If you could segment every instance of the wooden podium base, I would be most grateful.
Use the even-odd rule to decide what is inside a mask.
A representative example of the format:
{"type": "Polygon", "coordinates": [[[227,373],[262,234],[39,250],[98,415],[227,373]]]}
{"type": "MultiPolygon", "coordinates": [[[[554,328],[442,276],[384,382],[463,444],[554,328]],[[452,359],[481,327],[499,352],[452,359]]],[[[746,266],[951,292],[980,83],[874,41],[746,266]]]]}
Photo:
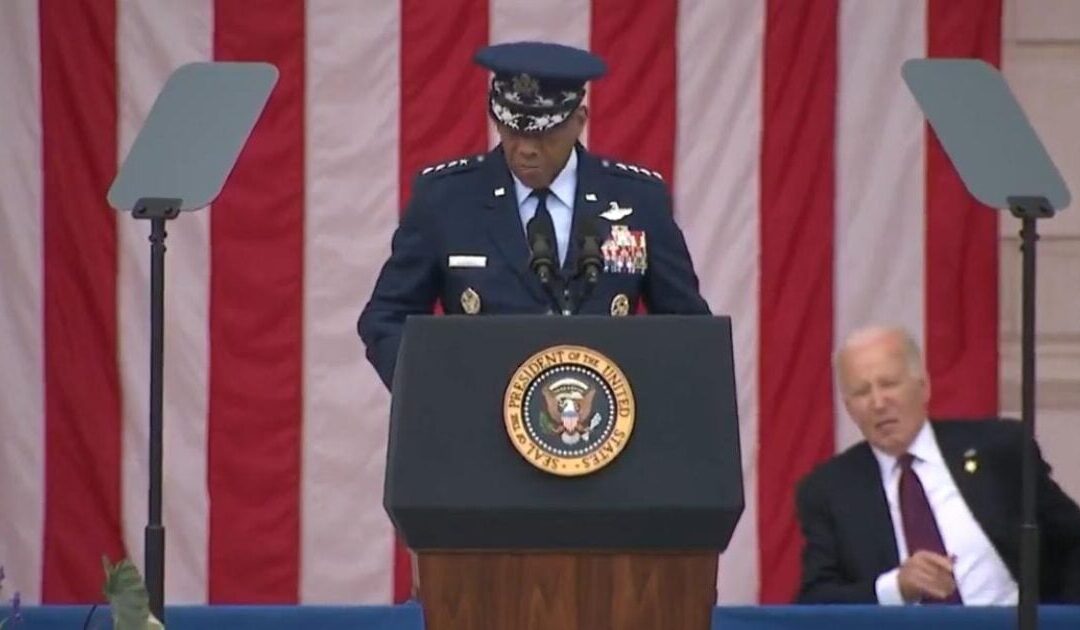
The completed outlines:
{"type": "Polygon", "coordinates": [[[717,551],[671,552],[537,552],[534,551],[424,552],[418,553],[419,595],[423,606],[426,630],[709,630],[716,593],[717,551]]]}

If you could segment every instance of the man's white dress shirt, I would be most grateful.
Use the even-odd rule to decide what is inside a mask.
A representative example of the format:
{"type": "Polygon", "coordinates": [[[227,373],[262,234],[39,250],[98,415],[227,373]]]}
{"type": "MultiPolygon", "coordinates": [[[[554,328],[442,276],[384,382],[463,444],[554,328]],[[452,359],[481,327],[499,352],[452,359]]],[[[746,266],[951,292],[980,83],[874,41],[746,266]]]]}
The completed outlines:
{"type": "MultiPolygon", "coordinates": [[[[907,451],[915,457],[912,467],[922,483],[948,554],[954,558],[954,575],[964,605],[1015,605],[1018,598],[1018,587],[1007,567],[964,501],[943,457],[930,423],[926,422],[907,451]]],[[[899,483],[901,468],[897,458],[872,448],[879,465],[897,545],[898,557],[901,563],[909,556],[904,534],[899,502],[899,483]]],[[[899,586],[899,567],[878,576],[875,587],[879,603],[887,605],[904,605],[899,586]]]]}

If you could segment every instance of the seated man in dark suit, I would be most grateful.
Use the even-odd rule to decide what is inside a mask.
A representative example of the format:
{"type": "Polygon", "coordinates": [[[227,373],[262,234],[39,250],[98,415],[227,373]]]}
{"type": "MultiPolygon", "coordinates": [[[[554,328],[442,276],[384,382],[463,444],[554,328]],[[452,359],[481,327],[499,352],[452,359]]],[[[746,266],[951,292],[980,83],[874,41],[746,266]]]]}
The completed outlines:
{"type": "Polygon", "coordinates": [[[635,313],[640,302],[652,313],[708,314],[682,233],[672,217],[671,196],[659,173],[643,167],[592,155],[578,141],[589,115],[584,100],[586,82],[605,74],[605,63],[587,51],[554,44],[527,42],[490,46],[479,51],[475,61],[493,72],[487,106],[501,143],[488,154],[461,157],[422,169],[415,181],[411,198],[392,243],[392,250],[357,326],[370,360],[384,382],[390,387],[405,319],[410,314],[431,314],[437,301],[447,314],[540,314],[552,312],[619,316],[635,313]]]}
{"type": "MultiPolygon", "coordinates": [[[[873,327],[854,332],[845,342],[836,359],[840,395],[866,440],[821,465],[801,482],[797,492],[798,513],[805,540],[799,601],[806,603],[962,603],[972,605],[1012,605],[1018,600],[1022,433],[1019,423],[1002,420],[940,422],[926,420],[930,387],[918,348],[910,336],[900,329],[873,327]]],[[[1040,595],[1043,602],[1080,601],[1080,509],[1050,477],[1050,470],[1039,456],[1037,515],[1042,538],[1040,595]]]]}

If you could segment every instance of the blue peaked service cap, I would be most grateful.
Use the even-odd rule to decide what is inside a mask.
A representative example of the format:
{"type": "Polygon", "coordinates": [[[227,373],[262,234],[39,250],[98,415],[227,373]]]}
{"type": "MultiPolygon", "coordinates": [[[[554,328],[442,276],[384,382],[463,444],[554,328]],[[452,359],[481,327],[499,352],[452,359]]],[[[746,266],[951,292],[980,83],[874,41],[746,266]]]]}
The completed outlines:
{"type": "Polygon", "coordinates": [[[487,46],[476,53],[475,62],[494,72],[489,93],[489,112],[493,119],[517,132],[525,134],[540,134],[556,127],[567,120],[582,102],[586,93],[585,82],[606,74],[607,66],[599,57],[585,50],[559,44],[539,42],[515,42],[487,46]]]}

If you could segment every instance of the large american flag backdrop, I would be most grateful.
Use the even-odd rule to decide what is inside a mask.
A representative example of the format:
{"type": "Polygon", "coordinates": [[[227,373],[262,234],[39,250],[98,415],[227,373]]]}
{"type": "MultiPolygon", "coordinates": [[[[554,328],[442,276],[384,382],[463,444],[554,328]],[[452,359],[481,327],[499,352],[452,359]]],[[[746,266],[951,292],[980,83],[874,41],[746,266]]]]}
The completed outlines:
{"type": "MultiPolygon", "coordinates": [[[[592,87],[586,143],[593,151],[649,166],[666,177],[709,304],[733,320],[747,507],[728,551],[721,557],[717,592],[722,603],[788,602],[797,584],[800,541],[793,505],[793,483],[814,465],[858,438],[830,383],[830,354],[847,330],[875,320],[907,325],[927,346],[935,415],[990,414],[997,410],[997,217],[968,196],[900,80],[899,67],[909,57],[977,56],[997,64],[1001,47],[1001,0],[170,0],[4,0],[0,8],[0,562],[26,601],[55,603],[99,600],[102,554],[141,561],[147,490],[149,225],[107,208],[104,195],[166,76],[181,64],[198,60],[266,60],[280,68],[280,80],[221,197],[210,208],[170,222],[167,254],[164,478],[168,601],[176,603],[387,603],[407,597],[411,572],[381,505],[389,397],[364,357],[353,327],[384,258],[413,174],[422,166],[492,146],[485,106],[487,75],[470,62],[476,48],[492,42],[542,38],[589,48],[606,58],[612,72],[592,87]]],[[[490,430],[503,430],[495,408],[490,430]]]]}

